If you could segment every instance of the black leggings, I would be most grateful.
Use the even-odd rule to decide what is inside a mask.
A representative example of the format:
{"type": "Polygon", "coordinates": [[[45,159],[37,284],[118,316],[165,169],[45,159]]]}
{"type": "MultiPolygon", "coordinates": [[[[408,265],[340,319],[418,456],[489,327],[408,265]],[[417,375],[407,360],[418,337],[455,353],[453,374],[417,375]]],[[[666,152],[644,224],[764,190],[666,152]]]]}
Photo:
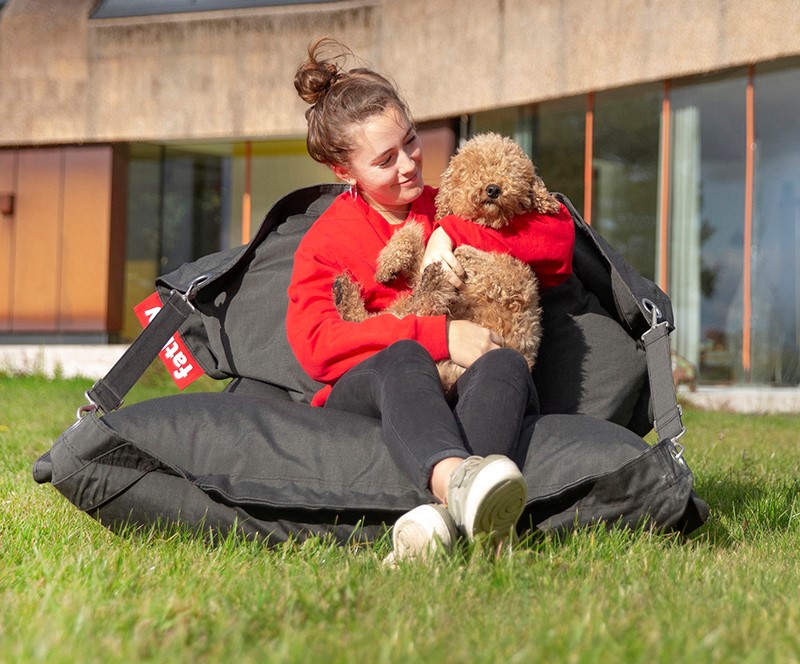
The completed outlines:
{"type": "Polygon", "coordinates": [[[538,398],[525,360],[518,352],[510,349],[496,349],[483,355],[462,375],[445,398],[436,367],[428,351],[415,341],[405,340],[397,342],[350,369],[335,384],[326,402],[327,407],[381,419],[386,444],[395,463],[419,488],[428,489],[433,466],[444,458],[474,455],[504,454],[521,465],[524,461],[534,419],[538,413],[538,398]]]}

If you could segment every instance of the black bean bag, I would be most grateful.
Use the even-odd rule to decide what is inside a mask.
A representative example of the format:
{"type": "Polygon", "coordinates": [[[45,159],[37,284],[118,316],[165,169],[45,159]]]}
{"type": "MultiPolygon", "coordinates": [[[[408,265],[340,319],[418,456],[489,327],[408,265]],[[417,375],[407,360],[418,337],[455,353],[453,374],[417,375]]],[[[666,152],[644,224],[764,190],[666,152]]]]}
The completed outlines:
{"type": "MultiPolygon", "coordinates": [[[[310,397],[319,387],[298,365],[287,343],[284,323],[293,254],[302,235],[342,189],[339,185],[321,185],[296,191],[274,205],[251,244],[205,257],[157,280],[157,289],[165,300],[171,292],[185,293],[193,281],[203,278],[193,301],[195,309],[180,327],[181,336],[208,375],[230,381],[224,392],[176,395],[121,408],[86,413],[33,465],[36,482],[53,484],[72,504],[110,526],[176,523],[216,536],[234,531],[272,543],[326,534],[340,541],[373,538],[402,513],[433,498],[410,483],[389,458],[377,419],[309,406],[310,397]]],[[[530,495],[519,529],[554,530],[598,522],[690,532],[705,522],[708,507],[693,493],[693,479],[671,429],[652,447],[641,438],[653,427],[652,373],[641,337],[656,324],[672,329],[672,306],[664,293],[635,271],[582,220],[563,196],[577,226],[573,277],[544,296],[544,336],[533,375],[543,410],[532,428],[524,471],[530,495]]]]}

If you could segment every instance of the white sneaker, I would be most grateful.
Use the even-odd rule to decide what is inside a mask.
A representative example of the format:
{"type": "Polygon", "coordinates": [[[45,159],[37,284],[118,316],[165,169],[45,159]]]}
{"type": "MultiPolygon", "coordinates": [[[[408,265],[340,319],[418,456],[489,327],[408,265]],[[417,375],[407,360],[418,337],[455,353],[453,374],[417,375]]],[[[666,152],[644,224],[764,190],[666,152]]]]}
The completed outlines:
{"type": "Polygon", "coordinates": [[[427,504],[418,506],[400,517],[394,525],[392,532],[393,550],[384,561],[385,564],[394,565],[400,560],[427,559],[439,551],[449,554],[458,535],[457,528],[449,511],[445,506],[438,504],[427,504]]]}
{"type": "Polygon", "coordinates": [[[493,541],[502,540],[512,533],[527,501],[527,486],[524,478],[515,463],[505,456],[493,455],[485,457],[473,456],[466,459],[452,474],[448,490],[448,508],[459,530],[472,541],[477,535],[487,534],[493,541]]]}

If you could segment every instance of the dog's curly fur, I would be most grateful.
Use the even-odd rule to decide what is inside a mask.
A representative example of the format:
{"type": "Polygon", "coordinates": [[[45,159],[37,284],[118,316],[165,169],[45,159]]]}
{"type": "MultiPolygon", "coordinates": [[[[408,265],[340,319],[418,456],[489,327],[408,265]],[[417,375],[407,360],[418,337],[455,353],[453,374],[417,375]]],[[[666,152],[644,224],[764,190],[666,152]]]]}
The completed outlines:
{"type": "Polygon", "coordinates": [[[536,171],[534,164],[518,144],[509,138],[493,133],[483,133],[468,140],[451,160],[442,177],[439,192],[436,198],[437,218],[449,215],[454,215],[497,230],[505,225],[515,216],[532,211],[548,214],[560,212],[560,204],[550,193],[536,171]]]}
{"type": "MultiPolygon", "coordinates": [[[[392,306],[383,312],[398,316],[447,314],[451,319],[469,320],[501,334],[507,347],[519,350],[532,369],[541,339],[541,315],[537,279],[528,265],[508,255],[486,252],[467,246],[458,246],[454,253],[465,270],[464,289],[458,290],[451,285],[440,263],[429,265],[417,278],[425,248],[422,225],[409,223],[396,232],[378,257],[376,280],[386,284],[402,273],[412,285],[412,291],[399,297],[392,306]]],[[[492,133],[473,136],[452,158],[442,177],[440,189],[436,199],[437,219],[452,214],[498,230],[516,216],[528,212],[554,213],[560,211],[560,204],[547,190],[530,159],[513,140],[492,133]]],[[[344,320],[361,321],[372,315],[365,309],[359,286],[345,273],[335,280],[333,288],[337,309],[344,320]]],[[[448,390],[465,370],[450,360],[442,360],[438,366],[444,389],[448,390]]]]}

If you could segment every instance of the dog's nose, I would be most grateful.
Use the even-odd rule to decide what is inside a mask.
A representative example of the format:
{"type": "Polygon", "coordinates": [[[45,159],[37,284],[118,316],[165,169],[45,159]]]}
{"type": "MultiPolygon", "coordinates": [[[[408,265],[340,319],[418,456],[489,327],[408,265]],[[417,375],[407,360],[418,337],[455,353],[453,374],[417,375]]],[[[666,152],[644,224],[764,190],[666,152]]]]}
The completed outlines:
{"type": "Polygon", "coordinates": [[[494,184],[489,184],[486,188],[486,192],[487,196],[493,200],[499,197],[501,193],[501,189],[498,185],[494,184]]]}

